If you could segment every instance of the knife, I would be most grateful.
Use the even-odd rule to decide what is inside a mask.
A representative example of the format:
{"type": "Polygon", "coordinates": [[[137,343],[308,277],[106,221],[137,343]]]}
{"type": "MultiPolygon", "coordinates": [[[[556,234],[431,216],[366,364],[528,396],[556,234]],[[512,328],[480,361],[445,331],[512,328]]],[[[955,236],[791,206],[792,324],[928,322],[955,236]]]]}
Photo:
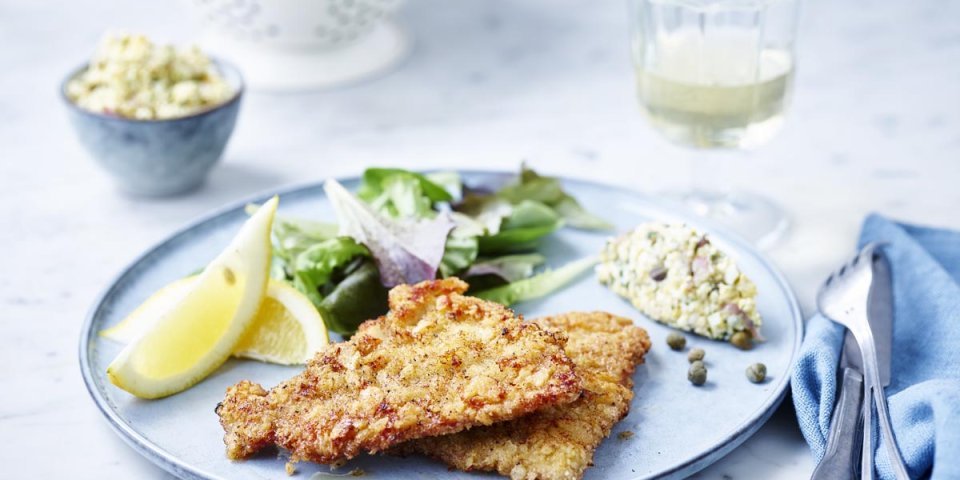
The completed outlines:
{"type": "MultiPolygon", "coordinates": [[[[892,284],[889,263],[881,250],[874,255],[872,264],[873,280],[868,297],[867,310],[868,323],[872,332],[875,346],[880,385],[876,390],[876,395],[885,395],[883,388],[890,384],[891,380],[893,318],[893,307],[892,284]]],[[[880,434],[887,443],[886,448],[891,467],[896,478],[909,480],[909,476],[898,448],[894,435],[888,422],[880,422],[880,434]],[[885,424],[887,426],[889,431],[884,431],[885,424]]]]}

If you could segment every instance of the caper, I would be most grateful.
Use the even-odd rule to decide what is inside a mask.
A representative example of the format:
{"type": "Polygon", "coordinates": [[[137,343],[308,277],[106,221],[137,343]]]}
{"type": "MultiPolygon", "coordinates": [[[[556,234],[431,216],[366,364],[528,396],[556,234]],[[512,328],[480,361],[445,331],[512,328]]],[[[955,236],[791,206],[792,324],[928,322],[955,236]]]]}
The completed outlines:
{"type": "Polygon", "coordinates": [[[705,353],[704,349],[700,348],[694,348],[689,352],[688,356],[688,360],[691,364],[696,361],[701,361],[705,358],[705,353]]]}
{"type": "Polygon", "coordinates": [[[766,366],[762,363],[755,363],[746,368],[746,375],[749,380],[753,383],[761,383],[765,380],[766,374],[766,366]]]}
{"type": "Polygon", "coordinates": [[[682,334],[675,332],[671,332],[667,337],[666,341],[669,347],[673,350],[678,351],[682,350],[685,346],[686,342],[686,338],[682,334]]]}
{"type": "Polygon", "coordinates": [[[705,364],[701,361],[697,360],[690,365],[687,376],[689,381],[694,385],[698,386],[702,385],[706,382],[707,374],[707,370],[705,364]]]}
{"type": "Polygon", "coordinates": [[[655,266],[649,273],[649,277],[653,280],[657,282],[663,281],[667,277],[668,271],[665,267],[661,266],[655,266]]]}
{"type": "Polygon", "coordinates": [[[746,331],[738,331],[731,337],[730,342],[736,347],[742,350],[749,350],[753,348],[752,337],[750,333],[746,331]]]}

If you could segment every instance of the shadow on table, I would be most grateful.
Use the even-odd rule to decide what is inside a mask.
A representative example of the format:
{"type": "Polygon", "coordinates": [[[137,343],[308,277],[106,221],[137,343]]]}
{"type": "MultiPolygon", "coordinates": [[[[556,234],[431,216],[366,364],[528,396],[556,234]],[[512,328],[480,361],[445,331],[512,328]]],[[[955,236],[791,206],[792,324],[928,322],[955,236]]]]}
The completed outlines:
{"type": "Polygon", "coordinates": [[[206,185],[185,197],[198,200],[202,197],[204,204],[220,205],[244,198],[271,188],[284,184],[282,176],[266,167],[261,167],[248,164],[226,163],[212,171],[206,185]]]}

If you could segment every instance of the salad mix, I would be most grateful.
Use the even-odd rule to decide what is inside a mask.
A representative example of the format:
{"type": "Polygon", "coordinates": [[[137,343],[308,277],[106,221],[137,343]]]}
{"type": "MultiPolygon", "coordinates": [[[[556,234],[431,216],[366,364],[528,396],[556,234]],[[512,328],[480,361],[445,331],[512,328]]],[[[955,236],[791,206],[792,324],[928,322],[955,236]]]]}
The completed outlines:
{"type": "Polygon", "coordinates": [[[391,287],[405,283],[411,284],[439,277],[459,276],[471,286],[469,294],[508,305],[547,295],[568,283],[597,263],[595,258],[583,258],[554,270],[536,271],[547,259],[535,251],[544,237],[565,226],[590,230],[612,230],[612,225],[585,210],[575,199],[564,191],[558,179],[540,175],[523,165],[518,176],[495,190],[472,189],[454,172],[419,173],[394,168],[372,168],[365,171],[355,195],[334,180],[327,181],[323,187],[336,212],[337,224],[277,216],[272,231],[273,251],[272,276],[289,282],[313,301],[330,330],[351,335],[362,321],[387,313],[387,292],[391,287]]]}

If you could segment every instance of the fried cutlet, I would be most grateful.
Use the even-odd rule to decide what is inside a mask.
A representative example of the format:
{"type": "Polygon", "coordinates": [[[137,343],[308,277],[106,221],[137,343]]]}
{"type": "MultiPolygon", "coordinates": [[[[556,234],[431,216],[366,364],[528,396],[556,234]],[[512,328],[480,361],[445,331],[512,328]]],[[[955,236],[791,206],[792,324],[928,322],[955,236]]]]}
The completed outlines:
{"type": "Polygon", "coordinates": [[[610,433],[614,425],[627,415],[633,395],[631,375],[651,346],[646,331],[636,326],[628,319],[601,312],[588,313],[571,313],[533,321],[546,329],[562,331],[569,337],[565,351],[574,362],[583,381],[584,392],[581,398],[570,404],[547,407],[522,418],[485,427],[474,428],[457,434],[419,439],[399,446],[391,452],[403,454],[419,453],[436,458],[458,469],[469,471],[496,471],[515,480],[578,480],[591,463],[594,451],[610,433]]]}
{"type": "Polygon", "coordinates": [[[581,382],[571,361],[564,352],[565,335],[524,321],[502,305],[462,295],[468,286],[457,278],[394,287],[389,294],[389,314],[363,323],[350,341],[330,345],[308,363],[304,372],[270,390],[245,380],[230,388],[217,410],[225,435],[226,453],[230,459],[244,459],[272,443],[289,450],[292,463],[303,460],[327,464],[354,457],[362,452],[377,452],[411,439],[457,432],[472,426],[488,425],[521,416],[541,408],[572,402],[581,395],[581,382]]]}

